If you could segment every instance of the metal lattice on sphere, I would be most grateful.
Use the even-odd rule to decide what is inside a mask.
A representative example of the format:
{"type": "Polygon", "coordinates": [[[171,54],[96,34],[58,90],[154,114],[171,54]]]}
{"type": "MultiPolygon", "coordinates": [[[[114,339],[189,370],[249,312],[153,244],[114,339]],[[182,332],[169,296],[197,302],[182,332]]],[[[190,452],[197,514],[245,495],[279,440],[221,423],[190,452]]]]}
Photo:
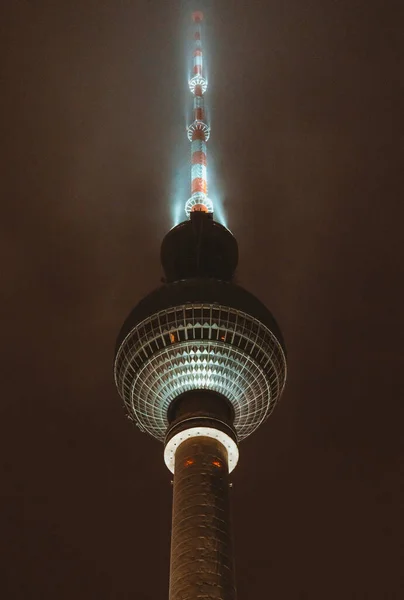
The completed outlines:
{"type": "Polygon", "coordinates": [[[127,334],[118,348],[115,364],[115,378],[117,387],[131,416],[138,426],[163,442],[167,428],[167,411],[172,401],[183,392],[195,389],[207,389],[220,393],[230,401],[234,408],[235,417],[234,425],[239,441],[251,434],[271,413],[283,390],[286,376],[286,362],[281,343],[270,329],[256,318],[241,310],[215,303],[187,303],[159,310],[135,324],[127,334]]]}

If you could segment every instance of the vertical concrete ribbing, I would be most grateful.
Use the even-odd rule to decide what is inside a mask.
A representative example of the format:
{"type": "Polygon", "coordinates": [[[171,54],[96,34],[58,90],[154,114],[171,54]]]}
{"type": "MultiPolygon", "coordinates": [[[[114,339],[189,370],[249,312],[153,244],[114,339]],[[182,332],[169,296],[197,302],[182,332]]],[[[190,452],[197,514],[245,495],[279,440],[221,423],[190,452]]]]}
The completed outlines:
{"type": "Polygon", "coordinates": [[[229,482],[227,452],[219,441],[205,437],[196,437],[183,442],[177,450],[175,460],[170,579],[170,591],[169,600],[235,600],[236,596],[235,586],[229,500],[229,482]]]}

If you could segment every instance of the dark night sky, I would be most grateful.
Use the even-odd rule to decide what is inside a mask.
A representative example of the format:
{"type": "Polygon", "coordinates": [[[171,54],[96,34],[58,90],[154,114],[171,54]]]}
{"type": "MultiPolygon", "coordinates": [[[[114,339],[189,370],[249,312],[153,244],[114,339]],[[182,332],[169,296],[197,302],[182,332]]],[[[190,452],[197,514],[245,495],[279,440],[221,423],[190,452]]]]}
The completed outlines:
{"type": "MultiPolygon", "coordinates": [[[[238,238],[241,254],[238,281],[261,298],[273,311],[283,330],[289,352],[289,379],[284,398],[267,424],[241,445],[241,462],[234,475],[233,501],[239,600],[274,598],[284,600],[398,599],[404,597],[400,568],[403,530],[400,518],[400,456],[402,452],[403,307],[402,112],[403,70],[401,1],[329,0],[201,1],[198,6],[205,10],[210,80],[209,104],[213,130],[209,150],[230,226],[238,238]]],[[[159,243],[171,224],[170,205],[175,178],[181,179],[190,149],[184,135],[186,101],[185,50],[191,1],[71,0],[67,2],[15,0],[3,3],[0,16],[2,149],[1,276],[2,317],[1,472],[1,596],[8,599],[167,599],[171,498],[170,475],[163,463],[161,445],[135,430],[126,418],[112,381],[114,339],[131,306],[160,282],[159,243]]]]}

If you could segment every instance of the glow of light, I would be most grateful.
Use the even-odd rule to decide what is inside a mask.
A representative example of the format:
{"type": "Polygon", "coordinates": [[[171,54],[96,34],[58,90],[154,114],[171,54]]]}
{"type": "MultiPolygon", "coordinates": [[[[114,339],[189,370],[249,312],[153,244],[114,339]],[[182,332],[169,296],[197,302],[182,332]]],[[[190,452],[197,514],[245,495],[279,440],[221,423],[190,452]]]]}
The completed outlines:
{"type": "Polygon", "coordinates": [[[229,473],[231,473],[237,465],[239,457],[239,451],[237,445],[232,438],[225,433],[217,429],[209,427],[191,427],[173,436],[166,445],[164,451],[164,460],[166,465],[171,472],[174,473],[175,465],[175,453],[179,446],[186,440],[198,437],[207,437],[218,440],[224,447],[227,450],[228,458],[229,473]]]}
{"type": "MultiPolygon", "coordinates": [[[[174,227],[184,220],[184,204],[185,200],[189,194],[190,183],[189,182],[189,166],[185,161],[178,158],[177,161],[177,151],[176,154],[176,162],[181,165],[182,164],[181,168],[175,169],[170,188],[170,206],[171,226],[174,227]]],[[[184,157],[189,150],[189,146],[185,138],[181,147],[183,147],[184,157]]]]}
{"type": "Polygon", "coordinates": [[[213,203],[204,193],[200,192],[195,192],[188,200],[185,205],[185,212],[188,217],[194,205],[203,204],[206,208],[208,212],[213,212],[213,203]]]}
{"type": "Polygon", "coordinates": [[[182,213],[182,202],[178,201],[177,201],[173,203],[172,214],[172,227],[174,227],[178,225],[181,221],[182,213]]]}
{"type": "Polygon", "coordinates": [[[196,75],[189,79],[189,87],[191,92],[194,93],[196,85],[200,85],[201,86],[203,94],[206,92],[208,84],[207,80],[202,76],[198,75],[196,75]]]}
{"type": "Polygon", "coordinates": [[[228,228],[227,221],[224,211],[222,202],[220,200],[217,196],[214,196],[213,205],[214,203],[214,210],[215,220],[222,225],[227,228],[228,228]]]}
{"type": "Polygon", "coordinates": [[[214,148],[214,146],[209,146],[208,153],[208,173],[209,195],[212,200],[214,208],[214,217],[216,221],[228,228],[228,222],[225,211],[223,199],[224,195],[225,195],[220,180],[216,175],[216,171],[215,166],[217,159],[214,148]]]}
{"type": "Polygon", "coordinates": [[[195,120],[188,126],[187,131],[188,141],[192,141],[193,134],[196,130],[200,130],[204,132],[205,138],[204,142],[205,141],[206,143],[209,139],[210,135],[210,128],[208,124],[203,121],[197,120],[195,120]]]}

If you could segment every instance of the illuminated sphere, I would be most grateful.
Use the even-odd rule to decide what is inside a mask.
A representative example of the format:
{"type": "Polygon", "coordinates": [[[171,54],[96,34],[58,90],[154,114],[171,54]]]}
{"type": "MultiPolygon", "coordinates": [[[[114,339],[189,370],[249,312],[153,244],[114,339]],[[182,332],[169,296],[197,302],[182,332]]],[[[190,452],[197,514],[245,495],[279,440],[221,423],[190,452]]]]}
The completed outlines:
{"type": "Polygon", "coordinates": [[[163,441],[168,427],[167,413],[173,400],[185,392],[198,389],[214,391],[226,397],[234,409],[234,427],[239,441],[251,434],[271,413],[283,390],[286,377],[286,362],[282,336],[272,315],[260,301],[241,287],[231,282],[238,258],[237,242],[229,231],[214,221],[209,213],[193,212],[190,219],[169,232],[162,244],[162,262],[168,282],[142,300],[132,311],[123,325],[117,341],[114,369],[116,385],[131,417],[140,429],[163,441]]]}

